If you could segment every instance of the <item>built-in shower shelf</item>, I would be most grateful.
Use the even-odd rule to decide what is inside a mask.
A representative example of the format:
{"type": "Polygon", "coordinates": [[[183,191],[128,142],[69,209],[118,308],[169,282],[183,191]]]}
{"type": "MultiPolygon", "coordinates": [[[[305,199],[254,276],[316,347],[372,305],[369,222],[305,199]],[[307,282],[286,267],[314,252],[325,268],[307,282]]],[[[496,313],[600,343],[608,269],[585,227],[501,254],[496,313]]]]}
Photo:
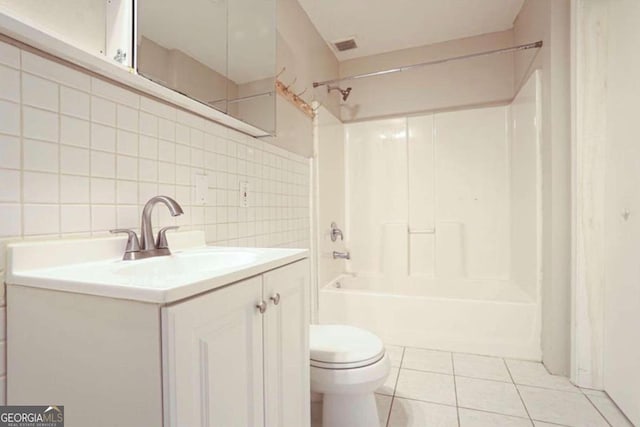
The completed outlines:
{"type": "Polygon", "coordinates": [[[412,234],[435,234],[437,230],[433,229],[409,229],[409,233],[412,234]]]}

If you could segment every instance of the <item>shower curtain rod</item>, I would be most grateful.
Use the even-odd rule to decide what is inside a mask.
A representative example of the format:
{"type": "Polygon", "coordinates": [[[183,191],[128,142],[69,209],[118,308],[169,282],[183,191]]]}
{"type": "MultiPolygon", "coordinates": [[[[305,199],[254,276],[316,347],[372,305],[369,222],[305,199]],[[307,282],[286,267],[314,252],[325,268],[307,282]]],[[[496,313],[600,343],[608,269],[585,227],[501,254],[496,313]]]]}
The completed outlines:
{"type": "Polygon", "coordinates": [[[320,86],[328,85],[345,81],[390,74],[407,71],[418,68],[450,62],[495,54],[500,54],[535,48],[541,48],[543,45],[543,41],[539,41],[532,43],[524,44],[512,47],[498,49],[442,59],[396,68],[385,70],[350,76],[342,78],[313,83],[313,87],[316,88],[320,86]]]}

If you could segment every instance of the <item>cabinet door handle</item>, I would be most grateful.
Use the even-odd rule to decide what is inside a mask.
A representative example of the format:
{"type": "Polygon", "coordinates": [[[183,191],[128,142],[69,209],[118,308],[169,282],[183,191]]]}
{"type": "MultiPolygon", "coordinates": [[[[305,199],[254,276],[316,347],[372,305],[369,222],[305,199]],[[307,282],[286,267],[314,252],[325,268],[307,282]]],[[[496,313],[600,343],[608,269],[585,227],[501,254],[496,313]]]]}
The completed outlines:
{"type": "Polygon", "coordinates": [[[274,305],[278,305],[280,301],[280,295],[281,294],[277,293],[270,297],[271,302],[272,300],[274,304],[274,305]]]}
{"type": "Polygon", "coordinates": [[[265,301],[261,301],[260,303],[256,305],[256,307],[262,315],[267,309],[267,304],[265,301]]]}

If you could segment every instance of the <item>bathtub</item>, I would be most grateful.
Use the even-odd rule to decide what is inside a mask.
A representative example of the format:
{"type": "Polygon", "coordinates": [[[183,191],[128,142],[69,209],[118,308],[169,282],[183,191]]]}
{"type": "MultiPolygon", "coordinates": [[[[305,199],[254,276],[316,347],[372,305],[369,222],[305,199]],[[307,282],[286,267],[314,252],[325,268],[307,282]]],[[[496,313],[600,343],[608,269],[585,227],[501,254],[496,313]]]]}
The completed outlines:
{"type": "Polygon", "coordinates": [[[392,280],[379,276],[342,275],[319,289],[319,323],[341,323],[366,328],[375,333],[387,344],[532,360],[541,360],[541,325],[539,304],[511,282],[496,280],[437,280],[425,278],[409,278],[392,280]]]}

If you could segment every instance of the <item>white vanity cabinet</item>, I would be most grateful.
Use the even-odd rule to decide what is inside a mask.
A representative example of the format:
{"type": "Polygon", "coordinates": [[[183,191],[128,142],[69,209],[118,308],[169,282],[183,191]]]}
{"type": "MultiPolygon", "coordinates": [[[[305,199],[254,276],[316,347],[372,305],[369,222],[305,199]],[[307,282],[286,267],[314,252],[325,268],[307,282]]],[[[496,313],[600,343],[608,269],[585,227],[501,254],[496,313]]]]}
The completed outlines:
{"type": "Polygon", "coordinates": [[[167,257],[133,262],[110,260],[66,265],[76,254],[101,256],[122,250],[123,240],[105,239],[78,242],[20,243],[9,248],[9,273],[7,281],[7,405],[65,405],[65,427],[306,427],[310,422],[308,329],[309,325],[309,264],[306,250],[289,249],[219,248],[200,246],[167,257]],[[222,260],[244,259],[243,265],[216,267],[222,260]],[[45,251],[59,255],[53,264],[39,255],[45,251]],[[110,416],[96,416],[107,410],[110,416]]]}
{"type": "Polygon", "coordinates": [[[165,427],[209,426],[222,427],[244,426],[249,427],[300,427],[309,425],[309,364],[308,341],[309,307],[308,299],[308,262],[303,260],[192,299],[162,308],[162,315],[165,405],[165,427]],[[259,308],[263,302],[264,313],[259,308]]]}
{"type": "Polygon", "coordinates": [[[264,314],[265,405],[265,419],[267,427],[281,427],[308,426],[310,421],[310,412],[309,345],[308,341],[310,308],[307,281],[308,261],[295,263],[288,269],[273,270],[263,275],[263,294],[268,304],[268,308],[264,314]],[[303,328],[299,328],[300,324],[308,325],[303,328]]]}

